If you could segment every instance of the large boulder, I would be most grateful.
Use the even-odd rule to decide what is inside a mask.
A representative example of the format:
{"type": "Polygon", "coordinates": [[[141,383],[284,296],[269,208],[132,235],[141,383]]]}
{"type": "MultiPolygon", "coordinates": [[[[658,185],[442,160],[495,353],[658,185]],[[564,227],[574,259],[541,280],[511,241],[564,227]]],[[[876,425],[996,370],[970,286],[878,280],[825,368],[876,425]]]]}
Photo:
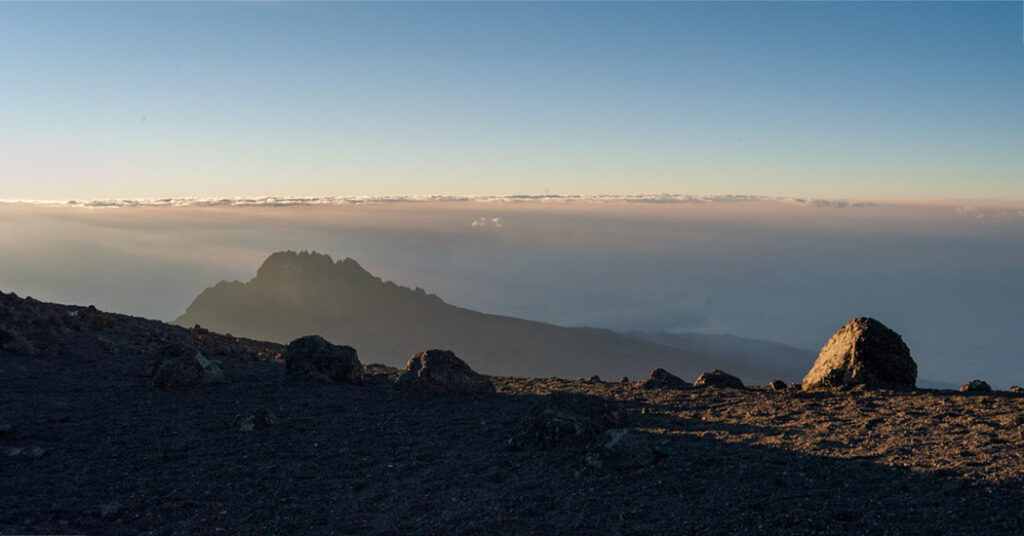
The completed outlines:
{"type": "Polygon", "coordinates": [[[404,370],[394,382],[395,388],[399,390],[418,390],[440,394],[463,393],[493,393],[495,389],[489,378],[474,371],[451,351],[435,349],[431,349],[412,356],[404,370]]]}
{"type": "Polygon", "coordinates": [[[353,347],[335,345],[317,335],[312,335],[299,338],[289,343],[282,355],[286,365],[286,372],[290,376],[315,379],[326,383],[331,382],[346,382],[360,385],[363,381],[363,368],[358,358],[357,352],[353,347]]]}
{"type": "Polygon", "coordinates": [[[702,387],[731,388],[743,389],[745,384],[737,377],[717,369],[703,373],[699,376],[693,386],[702,387]]]}
{"type": "Polygon", "coordinates": [[[640,387],[644,389],[686,389],[692,385],[662,368],[656,368],[651,374],[649,378],[641,382],[640,387]]]}
{"type": "Polygon", "coordinates": [[[907,346],[899,335],[875,319],[860,316],[850,321],[834,334],[822,349],[813,366],[802,382],[804,390],[864,385],[869,387],[914,388],[916,384],[917,366],[907,346]]]}
{"type": "Polygon", "coordinates": [[[225,376],[218,362],[207,359],[202,353],[195,349],[184,345],[171,345],[163,350],[165,357],[154,365],[151,375],[155,386],[162,388],[185,388],[225,382],[225,376]]]}

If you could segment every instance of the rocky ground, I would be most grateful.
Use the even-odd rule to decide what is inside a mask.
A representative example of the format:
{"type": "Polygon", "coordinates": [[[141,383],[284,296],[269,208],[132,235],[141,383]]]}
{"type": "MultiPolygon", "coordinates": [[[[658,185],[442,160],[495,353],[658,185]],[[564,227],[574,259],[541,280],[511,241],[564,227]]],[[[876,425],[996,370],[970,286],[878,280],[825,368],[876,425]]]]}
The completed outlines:
{"type": "Polygon", "coordinates": [[[53,305],[2,294],[0,308],[0,534],[536,534],[819,533],[924,534],[1024,532],[1024,396],[1014,393],[852,390],[829,392],[774,391],[764,387],[645,389],[638,383],[492,377],[495,393],[444,395],[392,388],[398,370],[367,365],[364,384],[328,383],[287,377],[279,346],[77,307],[53,305]],[[221,367],[226,382],[190,388],[156,388],[152,368],[172,348],[195,348],[221,367]]]}

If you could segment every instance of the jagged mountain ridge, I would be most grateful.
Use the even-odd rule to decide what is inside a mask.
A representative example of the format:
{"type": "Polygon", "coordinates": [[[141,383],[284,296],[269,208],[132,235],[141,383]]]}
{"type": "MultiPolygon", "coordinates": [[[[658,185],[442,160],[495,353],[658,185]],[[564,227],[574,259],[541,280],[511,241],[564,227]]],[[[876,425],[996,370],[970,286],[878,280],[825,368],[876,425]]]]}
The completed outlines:
{"type": "Polygon", "coordinates": [[[624,375],[634,378],[648,374],[653,368],[664,367],[692,380],[704,370],[724,367],[749,382],[764,382],[776,376],[791,381],[794,370],[773,370],[772,362],[758,363],[756,358],[732,350],[717,352],[714,344],[704,342],[689,349],[683,344],[665,344],[603,329],[563,327],[505,316],[488,314],[457,307],[422,289],[410,289],[374,276],[349,257],[335,263],[330,256],[312,252],[284,251],[270,255],[249,282],[221,282],[203,291],[175,323],[186,326],[197,324],[216,331],[284,343],[303,335],[318,334],[336,343],[355,346],[362,361],[401,365],[415,352],[434,347],[453,350],[480,372],[498,375],[577,377],[595,374],[614,379],[624,375]]]}

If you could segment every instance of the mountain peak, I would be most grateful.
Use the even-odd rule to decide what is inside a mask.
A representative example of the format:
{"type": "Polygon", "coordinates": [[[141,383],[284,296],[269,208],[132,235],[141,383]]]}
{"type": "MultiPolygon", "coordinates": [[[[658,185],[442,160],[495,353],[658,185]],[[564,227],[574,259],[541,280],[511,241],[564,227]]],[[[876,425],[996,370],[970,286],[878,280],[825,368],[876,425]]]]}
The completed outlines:
{"type": "Polygon", "coordinates": [[[333,267],[334,261],[329,255],[305,251],[297,252],[289,250],[273,253],[265,260],[257,272],[257,277],[293,276],[303,274],[322,273],[333,267]]]}

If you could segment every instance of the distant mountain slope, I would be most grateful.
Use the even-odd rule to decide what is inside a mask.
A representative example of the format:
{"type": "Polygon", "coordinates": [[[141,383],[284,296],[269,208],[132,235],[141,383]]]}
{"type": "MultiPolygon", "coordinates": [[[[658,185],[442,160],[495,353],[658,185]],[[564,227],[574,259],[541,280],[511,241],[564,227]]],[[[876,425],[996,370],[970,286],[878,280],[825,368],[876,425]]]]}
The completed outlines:
{"type": "Polygon", "coordinates": [[[352,259],[335,262],[326,254],[289,252],[272,253],[249,282],[221,282],[201,293],[175,323],[185,326],[197,324],[216,331],[284,343],[306,334],[319,334],[335,343],[355,346],[363,363],[377,362],[402,366],[411,354],[432,347],[451,349],[480,372],[495,375],[578,377],[597,374],[608,380],[625,375],[635,379],[646,375],[654,368],[663,367],[691,381],[703,371],[718,367],[740,376],[744,381],[762,383],[778,375],[763,364],[749,361],[749,354],[718,350],[713,343],[688,345],[676,340],[663,344],[648,338],[589,328],[570,328],[462,309],[420,289],[411,289],[373,276],[352,259]]]}

